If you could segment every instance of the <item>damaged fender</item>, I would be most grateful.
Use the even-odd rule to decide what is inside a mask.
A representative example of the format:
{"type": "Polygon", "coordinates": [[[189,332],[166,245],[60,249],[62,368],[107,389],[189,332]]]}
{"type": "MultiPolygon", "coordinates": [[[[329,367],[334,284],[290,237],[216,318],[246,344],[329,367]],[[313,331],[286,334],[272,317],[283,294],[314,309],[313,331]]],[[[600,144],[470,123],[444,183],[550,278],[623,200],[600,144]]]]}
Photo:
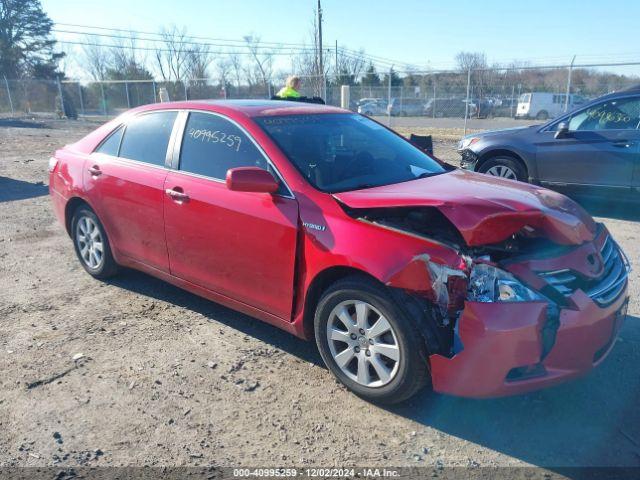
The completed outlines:
{"type": "Polygon", "coordinates": [[[416,256],[405,266],[392,275],[386,283],[388,287],[398,288],[421,295],[439,307],[443,317],[462,309],[467,289],[468,275],[462,270],[464,264],[460,265],[461,269],[457,269],[432,261],[429,254],[424,253],[416,256]]]}

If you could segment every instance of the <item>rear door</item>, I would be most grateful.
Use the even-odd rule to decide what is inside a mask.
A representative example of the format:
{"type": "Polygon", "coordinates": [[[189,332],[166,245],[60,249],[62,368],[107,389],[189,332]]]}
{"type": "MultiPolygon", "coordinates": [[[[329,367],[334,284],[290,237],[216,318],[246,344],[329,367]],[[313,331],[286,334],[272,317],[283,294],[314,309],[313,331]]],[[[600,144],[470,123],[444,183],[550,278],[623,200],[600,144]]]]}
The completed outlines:
{"type": "Polygon", "coordinates": [[[575,193],[586,195],[602,195],[620,197],[629,196],[634,169],[637,165],[640,148],[640,132],[638,128],[640,121],[640,97],[627,97],[619,99],[608,100],[591,106],[572,114],[568,119],[570,132],[563,138],[555,138],[557,123],[545,131],[539,132],[536,136],[536,162],[541,183],[575,193]]]}
{"type": "Polygon", "coordinates": [[[166,164],[169,144],[177,111],[162,111],[146,113],[134,117],[115,131],[99,146],[86,163],[85,188],[89,199],[107,230],[113,247],[119,255],[123,255],[168,273],[168,258],[164,233],[163,207],[165,179],[168,171],[166,164]]]}
{"type": "Polygon", "coordinates": [[[226,117],[217,114],[202,112],[191,112],[186,120],[179,156],[179,169],[168,174],[165,183],[166,194],[164,200],[166,233],[171,273],[175,276],[290,321],[293,301],[294,269],[298,224],[298,204],[284,184],[278,194],[229,191],[224,182],[228,169],[245,166],[256,166],[274,171],[265,155],[244,129],[226,117]],[[179,192],[179,196],[170,192],[179,192]]]}

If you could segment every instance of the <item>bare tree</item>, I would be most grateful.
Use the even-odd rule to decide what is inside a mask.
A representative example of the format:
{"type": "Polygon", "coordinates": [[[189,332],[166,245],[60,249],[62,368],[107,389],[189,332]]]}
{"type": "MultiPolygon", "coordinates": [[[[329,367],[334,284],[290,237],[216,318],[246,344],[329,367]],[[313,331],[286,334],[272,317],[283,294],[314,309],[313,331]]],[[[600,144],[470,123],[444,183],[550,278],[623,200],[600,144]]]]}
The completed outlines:
{"type": "Polygon", "coordinates": [[[324,62],[323,69],[325,71],[320,71],[319,56],[319,41],[317,33],[317,16],[314,9],[314,12],[309,30],[309,38],[311,41],[311,47],[308,47],[304,44],[299,54],[294,57],[292,63],[293,68],[296,73],[303,78],[303,84],[309,85],[316,96],[322,96],[324,91],[324,80],[330,67],[330,62],[324,62]]]}
{"type": "Polygon", "coordinates": [[[366,67],[366,62],[364,59],[364,50],[362,49],[356,53],[345,52],[344,48],[338,50],[337,57],[334,61],[334,72],[337,84],[340,85],[354,85],[362,75],[366,67]]]}
{"type": "MultiPolygon", "coordinates": [[[[459,70],[464,73],[472,72],[470,76],[472,93],[479,98],[483,98],[484,94],[485,86],[487,82],[487,64],[486,55],[481,52],[460,52],[456,55],[455,60],[459,70]]],[[[480,109],[478,109],[478,114],[480,113],[480,109]]]]}
{"type": "Polygon", "coordinates": [[[156,64],[164,81],[182,81],[187,74],[189,53],[188,37],[186,32],[186,28],[180,29],[173,25],[170,30],[163,28],[160,33],[162,40],[161,47],[157,48],[155,52],[155,56],[156,64]]]}
{"type": "Polygon", "coordinates": [[[83,45],[82,49],[83,55],[83,60],[81,64],[83,67],[91,76],[95,81],[102,81],[106,79],[107,73],[111,59],[109,50],[102,45],[99,40],[92,37],[87,37],[84,42],[88,45],[83,45]]]}
{"type": "Polygon", "coordinates": [[[249,35],[244,37],[249,52],[255,63],[255,67],[263,83],[267,88],[269,98],[271,95],[271,80],[273,73],[273,59],[274,55],[272,51],[260,50],[259,42],[261,38],[253,35],[249,35]]]}
{"type": "Polygon", "coordinates": [[[146,58],[138,55],[137,41],[135,33],[131,32],[128,39],[119,39],[110,47],[109,58],[106,74],[107,79],[124,80],[152,80],[152,74],[145,68],[146,58]]]}
{"type": "Polygon", "coordinates": [[[487,64],[486,55],[481,52],[459,52],[455,57],[455,61],[457,66],[459,70],[466,73],[469,69],[474,70],[487,68],[487,64]]]}
{"type": "Polygon", "coordinates": [[[229,58],[222,57],[217,60],[216,64],[216,68],[220,84],[226,89],[228,84],[230,83],[230,79],[232,70],[232,65],[229,58]]]}
{"type": "Polygon", "coordinates": [[[239,88],[241,84],[243,68],[242,63],[241,57],[237,53],[233,53],[228,56],[230,66],[235,82],[236,87],[239,88]]]}
{"type": "Polygon", "coordinates": [[[186,51],[186,76],[192,80],[204,80],[208,78],[208,69],[213,59],[212,55],[208,50],[206,45],[193,45],[186,51]]]}

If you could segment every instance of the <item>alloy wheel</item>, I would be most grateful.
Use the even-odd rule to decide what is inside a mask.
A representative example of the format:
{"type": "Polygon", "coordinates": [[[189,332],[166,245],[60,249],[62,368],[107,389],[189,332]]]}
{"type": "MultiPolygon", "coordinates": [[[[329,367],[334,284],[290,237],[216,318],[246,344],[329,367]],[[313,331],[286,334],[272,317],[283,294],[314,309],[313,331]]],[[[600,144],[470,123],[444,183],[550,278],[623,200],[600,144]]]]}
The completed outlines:
{"type": "Polygon", "coordinates": [[[502,165],[495,165],[486,171],[487,174],[504,178],[515,180],[517,180],[517,177],[514,171],[510,168],[506,166],[502,165]]]}
{"type": "Polygon", "coordinates": [[[340,302],[332,311],[329,317],[326,334],[331,355],[342,372],[348,377],[359,384],[368,387],[381,387],[392,381],[396,374],[401,360],[401,353],[396,335],[390,322],[374,307],[366,302],[354,300],[340,302]]]}
{"type": "Polygon", "coordinates": [[[104,261],[104,243],[100,229],[93,219],[87,216],[82,216],[78,221],[76,227],[76,241],[78,246],[78,250],[83,261],[87,266],[94,270],[100,268],[104,261]]]}

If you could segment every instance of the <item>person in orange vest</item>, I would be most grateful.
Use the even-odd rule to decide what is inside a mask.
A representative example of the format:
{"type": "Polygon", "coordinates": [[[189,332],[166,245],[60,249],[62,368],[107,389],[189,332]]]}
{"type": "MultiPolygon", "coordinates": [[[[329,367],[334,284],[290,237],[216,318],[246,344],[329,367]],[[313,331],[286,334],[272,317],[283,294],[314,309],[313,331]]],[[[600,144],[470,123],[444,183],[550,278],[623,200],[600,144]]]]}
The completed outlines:
{"type": "Polygon", "coordinates": [[[300,98],[301,96],[298,90],[300,87],[300,78],[294,75],[287,78],[285,86],[277,93],[277,96],[283,99],[294,98],[300,98]]]}

